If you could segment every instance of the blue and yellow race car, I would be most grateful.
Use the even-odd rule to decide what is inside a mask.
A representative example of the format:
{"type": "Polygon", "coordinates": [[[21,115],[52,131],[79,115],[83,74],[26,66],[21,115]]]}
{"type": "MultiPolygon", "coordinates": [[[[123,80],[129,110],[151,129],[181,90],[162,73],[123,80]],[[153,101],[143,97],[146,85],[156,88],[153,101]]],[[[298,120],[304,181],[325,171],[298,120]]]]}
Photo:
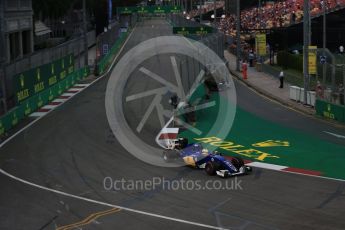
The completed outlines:
{"type": "Polygon", "coordinates": [[[252,171],[251,167],[245,165],[242,159],[238,157],[230,157],[232,158],[225,157],[220,153],[216,151],[212,152],[204,148],[200,143],[188,144],[188,140],[184,138],[180,138],[175,140],[171,146],[163,152],[163,158],[166,162],[170,162],[179,160],[183,160],[186,165],[198,168],[204,169],[208,175],[217,175],[223,177],[233,176],[238,175],[243,175],[247,174],[252,171]]]}

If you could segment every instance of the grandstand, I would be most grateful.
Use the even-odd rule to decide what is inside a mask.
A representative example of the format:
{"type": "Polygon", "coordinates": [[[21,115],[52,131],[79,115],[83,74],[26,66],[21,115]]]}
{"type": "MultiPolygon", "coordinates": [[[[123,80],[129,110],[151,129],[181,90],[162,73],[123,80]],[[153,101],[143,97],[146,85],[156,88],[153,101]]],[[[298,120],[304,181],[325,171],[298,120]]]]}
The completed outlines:
{"type": "MultiPolygon", "coordinates": [[[[302,25],[300,25],[303,20],[303,0],[288,0],[284,1],[272,1],[264,3],[261,8],[257,7],[257,0],[254,6],[252,5],[241,11],[241,23],[242,35],[241,37],[244,49],[250,46],[248,42],[252,44],[254,36],[259,30],[263,30],[270,34],[271,43],[275,43],[281,49],[286,48],[302,41],[301,35],[303,34],[302,25]],[[247,40],[247,44],[243,42],[247,40]],[[289,37],[287,33],[291,34],[289,37]]],[[[329,24],[327,32],[333,35],[328,42],[328,48],[335,49],[339,46],[338,42],[345,39],[341,35],[344,31],[340,28],[344,28],[340,15],[342,15],[345,7],[345,0],[327,0],[323,3],[323,1],[311,0],[310,4],[311,12],[313,36],[312,41],[315,45],[321,46],[322,42],[319,35],[322,34],[322,23],[318,18],[323,15],[323,4],[325,5],[329,24]],[[332,41],[333,38],[337,38],[338,41],[332,41]]],[[[222,31],[226,35],[233,37],[236,35],[236,14],[230,14],[225,18],[220,20],[217,24],[218,29],[222,31]]]]}
{"type": "MultiPolygon", "coordinates": [[[[287,27],[301,23],[303,19],[303,0],[270,1],[265,2],[260,9],[258,6],[258,2],[251,0],[249,1],[241,1],[242,8],[241,15],[241,28],[246,31],[262,29],[267,29],[265,30],[287,27]]],[[[327,0],[323,1],[315,0],[311,0],[310,5],[311,9],[310,13],[312,18],[317,18],[323,14],[323,4],[325,4],[327,14],[329,14],[341,10],[345,8],[345,0],[327,0]]],[[[228,14],[226,18],[222,19],[216,24],[219,30],[220,30],[226,35],[234,37],[236,33],[236,25],[235,14],[228,14]]],[[[189,18],[197,17],[200,13],[205,14],[215,9],[223,9],[225,5],[225,1],[217,1],[215,8],[213,3],[206,3],[199,9],[194,9],[188,13],[189,18]]],[[[252,37],[253,33],[248,33],[244,36],[245,38],[252,37]]]]}
{"type": "MultiPolygon", "coordinates": [[[[287,27],[293,24],[300,23],[303,18],[303,0],[286,0],[288,1],[269,2],[265,4],[260,8],[256,7],[252,7],[244,10],[241,13],[241,27],[247,29],[260,29],[258,28],[268,29],[280,27],[287,27]]],[[[231,14],[221,21],[219,28],[227,34],[229,34],[228,30],[235,29],[235,15],[231,14]]],[[[345,0],[326,0],[326,12],[329,13],[345,8],[345,0]]],[[[323,5],[322,1],[311,0],[311,14],[312,18],[319,17],[323,12],[323,5]]]]}

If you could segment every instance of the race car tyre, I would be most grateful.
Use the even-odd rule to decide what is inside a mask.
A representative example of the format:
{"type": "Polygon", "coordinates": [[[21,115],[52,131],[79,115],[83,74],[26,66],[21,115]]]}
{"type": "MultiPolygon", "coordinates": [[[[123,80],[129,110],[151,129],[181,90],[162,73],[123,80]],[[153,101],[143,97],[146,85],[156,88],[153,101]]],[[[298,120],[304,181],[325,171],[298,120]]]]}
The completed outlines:
{"type": "Polygon", "coordinates": [[[215,175],[217,170],[218,170],[219,166],[220,165],[215,162],[210,161],[206,163],[205,167],[205,171],[207,174],[213,176],[211,175],[215,175]]]}
{"type": "Polygon", "coordinates": [[[243,159],[242,159],[238,157],[234,157],[231,159],[231,163],[239,170],[243,165],[244,167],[244,163],[243,159]]]}
{"type": "Polygon", "coordinates": [[[163,153],[163,158],[165,162],[170,162],[177,159],[179,156],[179,155],[178,151],[174,150],[165,150],[163,153]]]}

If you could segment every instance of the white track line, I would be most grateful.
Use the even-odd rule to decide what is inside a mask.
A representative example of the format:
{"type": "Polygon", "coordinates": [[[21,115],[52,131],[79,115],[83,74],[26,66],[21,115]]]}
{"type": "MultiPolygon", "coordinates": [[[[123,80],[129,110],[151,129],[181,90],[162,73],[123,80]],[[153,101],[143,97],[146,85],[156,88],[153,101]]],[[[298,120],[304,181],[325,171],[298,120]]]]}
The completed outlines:
{"type": "Polygon", "coordinates": [[[253,162],[245,164],[252,167],[256,167],[260,168],[273,170],[278,171],[288,168],[287,166],[276,165],[267,163],[257,162],[253,162]]]}
{"type": "Polygon", "coordinates": [[[345,136],[344,135],[336,134],[331,132],[325,131],[323,131],[323,132],[336,137],[338,138],[342,138],[345,139],[345,136]]]}
{"type": "Polygon", "coordinates": [[[43,190],[51,192],[64,196],[77,199],[91,203],[92,203],[109,207],[117,208],[130,212],[158,218],[176,222],[201,227],[210,229],[225,230],[224,228],[219,227],[200,223],[171,217],[153,213],[138,210],[125,207],[99,201],[79,196],[71,194],[57,190],[49,188],[39,185],[33,183],[14,176],[1,169],[0,168],[0,173],[17,181],[40,189],[43,190]]]}

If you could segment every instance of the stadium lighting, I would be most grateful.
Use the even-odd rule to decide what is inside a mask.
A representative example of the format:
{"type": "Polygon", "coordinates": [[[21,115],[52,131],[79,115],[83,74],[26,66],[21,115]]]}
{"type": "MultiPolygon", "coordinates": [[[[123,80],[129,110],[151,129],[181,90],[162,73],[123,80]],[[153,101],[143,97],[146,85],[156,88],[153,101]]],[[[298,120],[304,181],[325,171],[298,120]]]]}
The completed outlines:
{"type": "Polygon", "coordinates": [[[189,20],[190,20],[190,16],[187,16],[186,19],[189,20]]]}
{"type": "Polygon", "coordinates": [[[183,11],[184,16],[186,13],[186,11],[183,11]]]}
{"type": "MultiPolygon", "coordinates": [[[[216,19],[220,19],[219,18],[225,19],[226,17],[226,15],[224,14],[222,15],[220,16],[222,17],[216,17],[216,19]]],[[[212,19],[215,19],[215,17],[213,13],[211,16],[212,19]]]]}

